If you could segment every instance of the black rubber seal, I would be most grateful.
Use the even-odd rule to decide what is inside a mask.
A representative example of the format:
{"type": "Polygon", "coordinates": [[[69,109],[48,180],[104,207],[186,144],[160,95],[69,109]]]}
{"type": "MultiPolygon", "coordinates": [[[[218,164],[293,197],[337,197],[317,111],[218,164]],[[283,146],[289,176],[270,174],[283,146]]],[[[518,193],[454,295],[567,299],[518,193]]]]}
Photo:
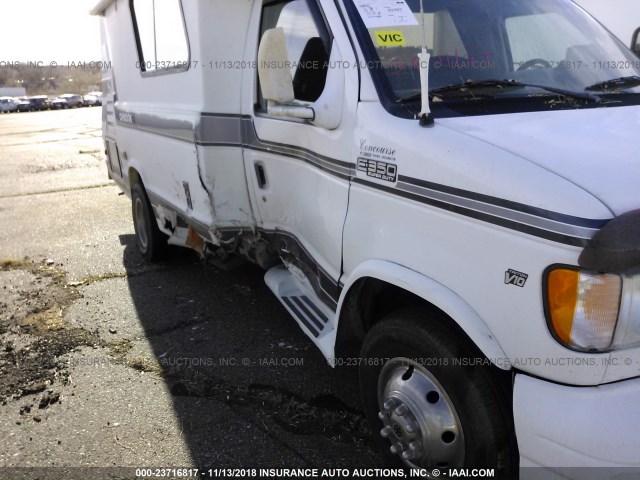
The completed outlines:
{"type": "Polygon", "coordinates": [[[600,229],[596,234],[587,244],[580,256],[578,262],[581,267],[597,272],[622,274],[640,266],[640,208],[619,216],[613,219],[600,229]]]}

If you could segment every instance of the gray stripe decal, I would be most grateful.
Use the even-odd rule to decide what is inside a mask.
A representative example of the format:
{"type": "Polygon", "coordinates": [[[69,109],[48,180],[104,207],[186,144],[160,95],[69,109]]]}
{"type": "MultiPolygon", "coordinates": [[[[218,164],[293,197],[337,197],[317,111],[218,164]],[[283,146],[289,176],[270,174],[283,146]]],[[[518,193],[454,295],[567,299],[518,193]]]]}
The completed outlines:
{"type": "Polygon", "coordinates": [[[324,170],[346,179],[350,178],[353,174],[355,165],[351,163],[338,160],[323,156],[311,151],[297,146],[280,144],[265,141],[258,139],[253,120],[249,117],[243,117],[242,122],[243,125],[244,141],[243,147],[252,149],[264,151],[275,154],[279,154],[301,159],[324,170]]]}
{"type": "Polygon", "coordinates": [[[124,110],[116,106],[114,109],[116,117],[117,125],[159,135],[181,141],[194,143],[195,139],[194,134],[194,127],[192,123],[186,120],[180,120],[173,118],[167,118],[156,115],[145,113],[137,113],[124,110]]]}
{"type": "MultiPolygon", "coordinates": [[[[327,324],[328,323],[328,319],[324,313],[320,311],[320,310],[308,297],[303,295],[301,298],[308,307],[315,313],[317,317],[321,319],[323,323],[327,324]]],[[[323,328],[325,327],[320,327],[323,328]]]]}
{"type": "Polygon", "coordinates": [[[338,298],[337,291],[337,280],[334,280],[316,261],[296,236],[288,232],[281,230],[273,230],[257,229],[267,236],[273,236],[277,243],[277,237],[284,237],[288,238],[295,243],[297,247],[307,259],[297,257],[297,261],[305,264],[311,271],[315,273],[318,282],[317,286],[319,290],[314,289],[317,296],[329,307],[335,311],[337,307],[337,302],[338,298]],[[332,291],[328,291],[325,287],[328,282],[332,291]]]}
{"type": "Polygon", "coordinates": [[[197,144],[201,146],[234,146],[283,155],[303,160],[323,170],[341,177],[347,180],[353,173],[354,165],[350,163],[323,156],[309,150],[300,147],[264,141],[258,138],[252,117],[243,116],[218,114],[201,114],[195,126],[191,121],[164,118],[156,115],[128,111],[115,107],[117,125],[159,135],[176,140],[197,144]]]}
{"type": "MultiPolygon", "coordinates": [[[[424,199],[426,203],[433,201],[474,212],[501,220],[547,232],[550,234],[537,235],[535,231],[522,230],[531,235],[549,239],[560,243],[582,245],[600,229],[579,225],[606,224],[607,220],[576,218],[574,222],[569,221],[565,222],[550,218],[541,209],[539,216],[534,212],[539,209],[525,205],[531,213],[513,208],[516,204],[496,198],[487,197],[488,202],[471,197],[479,195],[477,193],[460,191],[460,195],[443,190],[451,188],[445,186],[440,190],[433,184],[435,188],[424,186],[405,176],[406,181],[399,180],[396,187],[382,185],[361,179],[355,178],[355,164],[323,156],[309,150],[296,146],[264,141],[258,138],[253,119],[248,116],[225,114],[201,113],[195,125],[189,121],[164,118],[154,115],[136,113],[120,109],[116,105],[115,110],[118,125],[204,146],[234,146],[286,156],[299,159],[346,180],[350,179],[361,185],[402,196],[402,192],[424,199]]],[[[501,223],[482,218],[489,223],[501,223]]],[[[507,224],[502,224],[507,228],[515,229],[507,224]]],[[[567,217],[559,213],[558,217],[567,217]]]]}
{"type": "MultiPolygon", "coordinates": [[[[314,262],[314,265],[318,270],[333,286],[337,286],[337,281],[332,278],[321,266],[313,261],[313,258],[308,251],[296,236],[291,233],[281,230],[275,230],[257,229],[266,234],[278,236],[282,236],[287,237],[294,241],[301,250],[307,255],[310,260],[314,262]]],[[[327,294],[330,292],[326,292],[327,294]]]]}
{"type": "Polygon", "coordinates": [[[295,315],[305,326],[309,332],[313,334],[316,338],[319,336],[320,332],[316,330],[305,316],[295,304],[291,301],[289,297],[281,297],[282,299],[295,315]]]}
{"type": "Polygon", "coordinates": [[[443,192],[402,182],[398,182],[398,189],[425,197],[455,205],[498,217],[510,220],[526,225],[532,226],[553,232],[584,239],[590,239],[599,230],[583,227],[575,226],[544,218],[530,214],[516,211],[503,207],[489,204],[475,200],[457,196],[443,192]]]}
{"type": "Polygon", "coordinates": [[[179,208],[175,205],[171,204],[154,193],[152,191],[146,190],[150,203],[164,207],[177,213],[178,219],[178,224],[173,227],[187,225],[191,225],[195,231],[205,239],[211,241],[211,234],[209,229],[206,225],[199,222],[190,217],[186,212],[186,211],[179,208]],[[179,224],[182,220],[183,225],[179,224]]]}
{"type": "Polygon", "coordinates": [[[300,297],[296,296],[292,296],[291,299],[297,306],[300,311],[304,314],[307,319],[311,321],[316,329],[321,333],[323,329],[323,324],[318,319],[301,299],[300,297]]]}
{"type": "MultiPolygon", "coordinates": [[[[315,293],[327,306],[335,311],[337,307],[337,301],[339,297],[337,292],[338,282],[331,277],[314,259],[296,236],[288,232],[281,230],[270,230],[258,228],[255,230],[264,235],[272,237],[275,244],[278,238],[285,237],[291,240],[304,255],[307,258],[297,258],[297,261],[303,263],[314,272],[317,278],[317,282],[318,290],[313,289],[315,293]]],[[[178,222],[182,222],[186,225],[190,225],[202,236],[207,240],[210,236],[210,232],[208,228],[202,224],[191,220],[185,212],[180,210],[164,201],[159,197],[151,192],[147,192],[152,204],[164,206],[176,212],[178,216],[178,222]]],[[[224,233],[227,240],[229,236],[242,235],[243,233],[254,234],[254,230],[247,228],[229,227],[217,227],[215,230],[220,233],[224,233]]],[[[324,317],[323,313],[319,311],[319,316],[324,317]]]]}
{"type": "Polygon", "coordinates": [[[200,121],[196,128],[196,140],[198,144],[206,146],[225,145],[230,145],[243,146],[243,122],[246,118],[241,118],[237,116],[216,116],[204,114],[200,117],[200,121]]]}

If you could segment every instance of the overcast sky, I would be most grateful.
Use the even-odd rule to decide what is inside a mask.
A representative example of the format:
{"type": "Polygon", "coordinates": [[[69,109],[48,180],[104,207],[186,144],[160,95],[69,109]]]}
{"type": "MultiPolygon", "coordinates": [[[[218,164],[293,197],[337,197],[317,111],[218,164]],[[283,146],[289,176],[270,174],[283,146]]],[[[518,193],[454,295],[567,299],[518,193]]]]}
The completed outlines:
{"type": "Polygon", "coordinates": [[[99,20],[88,13],[99,0],[65,0],[61,1],[45,0],[4,0],[1,7],[0,46],[0,61],[36,61],[65,63],[69,61],[81,61],[101,60],[99,20]]]}

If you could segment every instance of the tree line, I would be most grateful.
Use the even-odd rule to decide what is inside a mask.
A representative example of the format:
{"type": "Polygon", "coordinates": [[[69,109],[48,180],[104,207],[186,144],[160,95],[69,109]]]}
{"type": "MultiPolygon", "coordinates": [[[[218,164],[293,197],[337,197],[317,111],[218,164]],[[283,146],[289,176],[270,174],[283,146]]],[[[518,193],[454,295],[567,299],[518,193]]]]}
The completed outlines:
{"type": "Polygon", "coordinates": [[[26,89],[28,95],[58,95],[68,93],[85,93],[92,90],[100,90],[101,82],[101,72],[99,68],[59,66],[39,66],[34,62],[9,63],[0,61],[0,87],[22,87],[26,89]]]}

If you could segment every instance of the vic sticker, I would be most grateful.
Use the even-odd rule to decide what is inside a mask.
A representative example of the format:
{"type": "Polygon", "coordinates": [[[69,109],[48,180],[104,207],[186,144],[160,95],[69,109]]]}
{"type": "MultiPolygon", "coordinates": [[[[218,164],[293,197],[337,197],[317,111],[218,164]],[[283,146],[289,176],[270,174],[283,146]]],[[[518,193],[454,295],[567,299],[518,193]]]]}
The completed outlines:
{"type": "Polygon", "coordinates": [[[397,165],[365,158],[358,158],[357,165],[357,170],[365,173],[369,176],[381,180],[395,183],[397,178],[397,165]]]}
{"type": "Polygon", "coordinates": [[[376,31],[375,36],[378,46],[405,46],[406,44],[404,37],[401,31],[376,31]]]}

